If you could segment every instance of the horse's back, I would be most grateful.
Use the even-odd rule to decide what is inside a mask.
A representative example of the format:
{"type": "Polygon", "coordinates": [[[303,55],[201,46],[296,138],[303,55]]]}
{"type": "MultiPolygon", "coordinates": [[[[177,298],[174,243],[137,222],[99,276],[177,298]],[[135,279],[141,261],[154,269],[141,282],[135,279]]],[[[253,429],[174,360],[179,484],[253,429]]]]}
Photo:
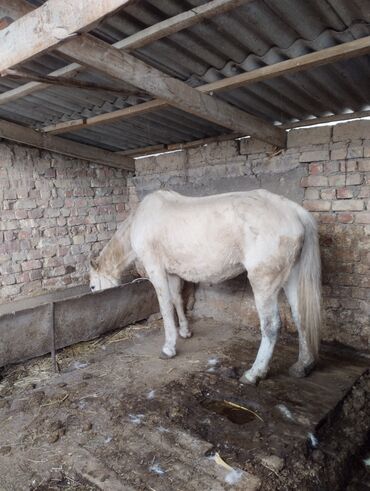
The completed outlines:
{"type": "Polygon", "coordinates": [[[206,220],[207,225],[215,224],[219,226],[237,227],[240,233],[240,226],[247,228],[252,227],[255,232],[273,234],[287,233],[292,234],[298,234],[303,230],[299,215],[307,212],[291,200],[262,189],[252,190],[253,191],[227,193],[200,197],[191,197],[182,195],[173,191],[160,190],[146,196],[139,207],[141,217],[150,217],[153,225],[160,221],[164,224],[181,221],[196,226],[206,220]],[[302,209],[299,214],[298,209],[302,209]]]}
{"type": "Polygon", "coordinates": [[[197,198],[183,196],[177,193],[161,190],[146,197],[139,206],[132,223],[132,245],[139,258],[152,257],[151,261],[161,261],[163,267],[168,271],[190,281],[219,281],[235,276],[245,269],[247,258],[254,258],[259,262],[274,254],[284,255],[292,244],[298,248],[304,232],[296,210],[297,205],[286,199],[263,190],[222,194],[197,198]]]}

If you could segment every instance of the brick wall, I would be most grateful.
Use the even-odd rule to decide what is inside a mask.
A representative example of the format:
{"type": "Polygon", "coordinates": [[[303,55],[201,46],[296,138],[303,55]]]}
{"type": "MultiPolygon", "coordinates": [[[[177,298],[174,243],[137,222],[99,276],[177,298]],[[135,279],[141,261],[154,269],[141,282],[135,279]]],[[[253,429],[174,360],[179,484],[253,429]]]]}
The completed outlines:
{"type": "MultiPolygon", "coordinates": [[[[136,160],[136,176],[128,180],[129,203],[133,208],[145,194],[159,188],[173,189],[188,195],[203,195],[238,190],[248,190],[261,187],[285,196],[301,204],[314,213],[319,222],[323,272],[323,281],[325,320],[324,338],[337,340],[360,348],[369,349],[370,329],[370,207],[369,203],[370,177],[370,121],[360,121],[338,125],[290,131],[288,137],[288,146],[285,151],[277,152],[270,145],[248,139],[211,144],[197,148],[136,160]]],[[[201,286],[197,294],[196,312],[230,320],[254,327],[259,326],[250,290],[243,277],[215,287],[201,286]]],[[[282,314],[289,328],[289,315],[283,305],[282,314]]]]}
{"type": "Polygon", "coordinates": [[[98,253],[116,230],[117,223],[124,219],[127,213],[127,197],[126,172],[119,170],[57,155],[24,146],[0,142],[0,303],[13,299],[36,294],[46,291],[87,283],[88,259],[91,253],[98,253]]]}
{"type": "MultiPolygon", "coordinates": [[[[330,139],[316,150],[313,159],[304,152],[301,157],[302,162],[308,162],[307,176],[300,181],[305,191],[305,197],[303,204],[308,210],[312,211],[319,221],[321,250],[323,265],[324,302],[328,335],[332,338],[337,338],[337,333],[345,332],[345,336],[341,336],[345,341],[363,348],[369,348],[370,332],[370,207],[369,203],[370,193],[370,121],[338,125],[327,130],[330,139]]],[[[315,129],[317,135],[321,129],[315,129]]]]}

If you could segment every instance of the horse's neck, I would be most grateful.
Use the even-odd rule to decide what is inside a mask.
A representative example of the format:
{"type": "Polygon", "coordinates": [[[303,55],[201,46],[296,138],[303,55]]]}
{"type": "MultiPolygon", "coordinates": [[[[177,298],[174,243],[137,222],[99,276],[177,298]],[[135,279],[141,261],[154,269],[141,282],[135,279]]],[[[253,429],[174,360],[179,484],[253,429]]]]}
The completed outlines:
{"type": "Polygon", "coordinates": [[[131,218],[129,217],[120,227],[102,251],[99,258],[99,266],[100,270],[118,279],[127,268],[131,265],[135,258],[131,245],[130,234],[131,218]]]}

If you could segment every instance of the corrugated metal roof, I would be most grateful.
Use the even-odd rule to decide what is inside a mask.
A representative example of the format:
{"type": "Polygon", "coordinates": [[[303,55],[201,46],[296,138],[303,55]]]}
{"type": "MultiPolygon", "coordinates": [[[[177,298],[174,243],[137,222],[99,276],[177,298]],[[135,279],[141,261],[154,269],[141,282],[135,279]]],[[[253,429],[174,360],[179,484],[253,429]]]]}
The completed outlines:
{"type": "MultiPolygon", "coordinates": [[[[217,16],[133,52],[135,56],[170,75],[177,77],[194,87],[349,41],[370,35],[370,15],[369,0],[256,0],[225,14],[217,16]]],[[[370,107],[370,56],[357,58],[286,76],[217,94],[217,96],[242,109],[274,123],[286,123],[303,119],[366,109],[370,107]]],[[[124,150],[162,143],[167,144],[207,137],[227,133],[225,129],[173,108],[169,108],[132,118],[63,135],[64,137],[114,150],[124,150]]],[[[0,117],[38,128],[51,123],[101,114],[149,100],[149,96],[123,96],[115,93],[54,86],[0,107],[0,117]]],[[[206,2],[195,0],[150,0],[136,2],[102,23],[93,33],[109,43],[115,42],[158,22],[206,2]]],[[[25,69],[44,75],[67,64],[61,57],[48,53],[24,65],[25,69]]],[[[112,80],[90,70],[83,72],[78,78],[112,86],[112,80]]],[[[0,79],[0,93],[21,84],[9,79],[0,79]]],[[[33,5],[41,5],[43,1],[33,0],[33,5]]]]}

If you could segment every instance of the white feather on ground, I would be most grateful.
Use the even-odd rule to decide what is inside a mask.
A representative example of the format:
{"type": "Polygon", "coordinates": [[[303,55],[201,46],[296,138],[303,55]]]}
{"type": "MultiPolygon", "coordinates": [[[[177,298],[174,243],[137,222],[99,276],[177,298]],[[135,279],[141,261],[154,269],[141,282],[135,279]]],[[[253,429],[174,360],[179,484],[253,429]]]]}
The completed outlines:
{"type": "Polygon", "coordinates": [[[292,421],[295,421],[295,418],[292,413],[288,408],[288,407],[283,404],[280,404],[275,407],[286,417],[286,418],[292,421]]]}
{"type": "Polygon", "coordinates": [[[158,475],[164,475],[166,471],[157,463],[155,464],[154,464],[149,467],[149,471],[158,475]]]}
{"type": "Polygon", "coordinates": [[[316,436],[311,432],[309,432],[308,435],[308,437],[312,447],[315,448],[319,445],[319,442],[316,436]]]}
{"type": "Polygon", "coordinates": [[[140,424],[142,421],[144,417],[144,415],[142,414],[133,415],[135,414],[129,414],[130,422],[132,422],[134,424],[140,424]]]}

